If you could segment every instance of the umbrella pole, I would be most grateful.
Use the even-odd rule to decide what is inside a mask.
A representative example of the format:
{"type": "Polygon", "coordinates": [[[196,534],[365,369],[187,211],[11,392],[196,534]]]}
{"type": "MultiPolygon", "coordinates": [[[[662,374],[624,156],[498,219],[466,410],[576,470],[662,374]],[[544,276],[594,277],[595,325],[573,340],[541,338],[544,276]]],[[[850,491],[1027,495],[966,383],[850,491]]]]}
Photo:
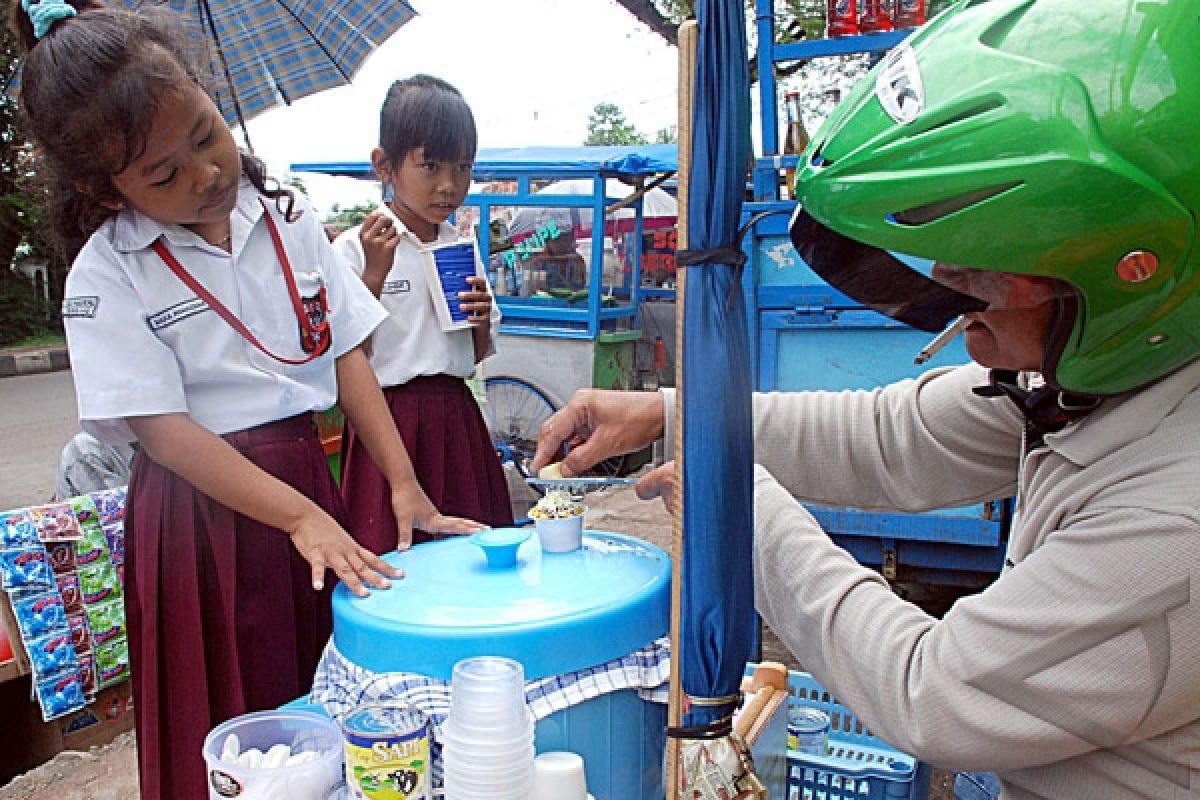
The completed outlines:
{"type": "MultiPolygon", "coordinates": [[[[680,660],[682,649],[680,643],[681,627],[683,536],[683,484],[684,452],[682,431],[684,422],[683,387],[684,359],[681,354],[686,346],[683,305],[686,294],[687,270],[677,270],[675,329],[679,348],[676,359],[675,402],[676,435],[674,449],[675,475],[673,492],[672,581],[672,597],[670,623],[672,666],[670,673],[668,703],[668,727],[677,728],[681,725],[683,714],[682,670],[680,660]]],[[[698,23],[689,19],[680,26],[678,36],[679,62],[678,85],[678,177],[677,250],[682,251],[688,248],[688,195],[690,180],[692,113],[698,33],[698,23]]],[[[681,789],[680,763],[681,745],[679,738],[668,737],[666,760],[666,800],[679,800],[681,789]]]]}

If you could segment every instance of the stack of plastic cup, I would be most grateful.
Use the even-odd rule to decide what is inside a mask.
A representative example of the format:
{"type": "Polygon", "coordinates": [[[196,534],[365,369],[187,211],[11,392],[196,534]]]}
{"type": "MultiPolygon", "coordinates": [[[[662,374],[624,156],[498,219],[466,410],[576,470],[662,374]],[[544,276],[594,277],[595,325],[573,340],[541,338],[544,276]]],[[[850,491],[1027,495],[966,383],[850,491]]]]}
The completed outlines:
{"type": "Polygon", "coordinates": [[[451,706],[442,734],[443,775],[446,800],[528,800],[533,786],[534,722],[525,704],[523,667],[519,662],[507,658],[485,656],[465,659],[454,665],[451,686],[451,706]]]}

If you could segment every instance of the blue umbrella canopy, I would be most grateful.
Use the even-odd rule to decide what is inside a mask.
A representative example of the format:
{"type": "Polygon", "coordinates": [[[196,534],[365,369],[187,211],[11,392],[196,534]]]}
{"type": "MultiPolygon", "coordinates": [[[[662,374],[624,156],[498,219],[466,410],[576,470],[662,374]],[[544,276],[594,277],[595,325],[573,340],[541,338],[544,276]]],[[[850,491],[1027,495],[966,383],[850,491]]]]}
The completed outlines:
{"type": "Polygon", "coordinates": [[[242,126],[257,114],[317,92],[349,83],[371,52],[416,14],[404,0],[122,0],[123,5],[133,10],[177,13],[182,36],[197,46],[195,61],[228,124],[242,126]]]}
{"type": "Polygon", "coordinates": [[[733,712],[756,623],[753,601],[752,548],[752,492],[753,438],[751,420],[752,386],[745,311],[740,284],[741,251],[736,240],[750,154],[750,104],[742,0],[699,0],[696,4],[698,35],[692,116],[692,146],[687,199],[687,250],[678,263],[690,263],[685,282],[682,346],[683,457],[683,522],[680,666],[683,691],[694,701],[682,724],[686,727],[708,726],[733,712]]]}

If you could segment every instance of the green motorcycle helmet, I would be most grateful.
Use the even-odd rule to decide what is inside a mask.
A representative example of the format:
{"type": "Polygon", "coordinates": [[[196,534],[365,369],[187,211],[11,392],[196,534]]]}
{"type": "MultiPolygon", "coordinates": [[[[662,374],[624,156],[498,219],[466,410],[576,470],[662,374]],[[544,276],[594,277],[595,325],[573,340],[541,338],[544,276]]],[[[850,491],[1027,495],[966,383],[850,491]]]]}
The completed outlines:
{"type": "Polygon", "coordinates": [[[938,331],[959,314],[984,308],[983,302],[941,286],[906,265],[895,253],[981,269],[1054,278],[1071,289],[1061,297],[1041,370],[1049,384],[1074,394],[1111,395],[1137,388],[1200,356],[1200,254],[1195,241],[1200,202],[1200,17],[1194,0],[960,0],[887,55],[832,114],[805,150],[798,173],[791,236],[801,256],[823,279],[866,305],[923,330],[938,331]]]}

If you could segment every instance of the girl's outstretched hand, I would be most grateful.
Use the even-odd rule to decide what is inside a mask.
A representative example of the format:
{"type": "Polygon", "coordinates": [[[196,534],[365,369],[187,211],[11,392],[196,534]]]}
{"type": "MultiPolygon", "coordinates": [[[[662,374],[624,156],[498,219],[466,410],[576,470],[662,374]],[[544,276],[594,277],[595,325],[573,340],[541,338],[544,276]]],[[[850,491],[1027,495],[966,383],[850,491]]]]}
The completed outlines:
{"type": "Polygon", "coordinates": [[[326,570],[332,569],[354,594],[366,597],[369,587],[384,589],[390,586],[389,578],[403,578],[403,572],[360,545],[324,512],[305,518],[291,534],[293,545],[311,565],[313,589],[323,589],[326,570]]]}
{"type": "Polygon", "coordinates": [[[403,551],[412,546],[412,531],[414,527],[430,533],[453,534],[468,534],[487,529],[487,525],[473,520],[441,514],[417,484],[413,482],[393,489],[391,499],[397,525],[398,540],[397,549],[403,551]]]}

